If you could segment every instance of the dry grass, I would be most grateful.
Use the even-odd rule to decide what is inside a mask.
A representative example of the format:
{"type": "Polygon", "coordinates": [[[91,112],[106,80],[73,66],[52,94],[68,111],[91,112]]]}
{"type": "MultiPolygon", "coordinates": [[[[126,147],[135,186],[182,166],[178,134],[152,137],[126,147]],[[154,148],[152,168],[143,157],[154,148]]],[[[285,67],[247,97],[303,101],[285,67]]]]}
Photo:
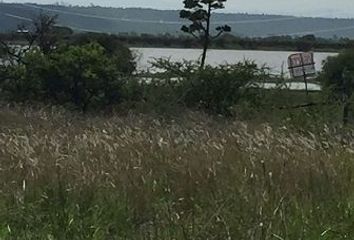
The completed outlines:
{"type": "Polygon", "coordinates": [[[121,117],[79,117],[57,109],[33,110],[25,108],[13,109],[2,107],[0,126],[0,239],[243,239],[247,240],[288,239],[354,239],[353,196],[354,145],[351,132],[344,135],[335,130],[322,127],[317,135],[310,132],[289,130],[285,127],[275,129],[267,124],[251,127],[241,122],[222,122],[200,114],[188,114],[179,119],[162,121],[145,115],[132,115],[121,117]]]}

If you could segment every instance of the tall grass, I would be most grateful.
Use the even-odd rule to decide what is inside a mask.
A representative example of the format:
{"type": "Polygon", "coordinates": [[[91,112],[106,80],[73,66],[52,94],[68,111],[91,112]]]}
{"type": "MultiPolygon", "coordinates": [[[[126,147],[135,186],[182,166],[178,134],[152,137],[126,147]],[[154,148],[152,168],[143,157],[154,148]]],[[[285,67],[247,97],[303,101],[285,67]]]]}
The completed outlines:
{"type": "Polygon", "coordinates": [[[286,239],[354,239],[354,148],[352,140],[353,132],[349,131],[344,135],[341,131],[323,126],[316,134],[305,131],[290,130],[285,127],[274,127],[268,124],[248,125],[242,122],[213,119],[200,113],[190,113],[173,120],[162,120],[146,115],[80,117],[57,109],[33,110],[27,108],[13,109],[2,107],[0,114],[0,239],[243,239],[247,240],[286,239]]]}

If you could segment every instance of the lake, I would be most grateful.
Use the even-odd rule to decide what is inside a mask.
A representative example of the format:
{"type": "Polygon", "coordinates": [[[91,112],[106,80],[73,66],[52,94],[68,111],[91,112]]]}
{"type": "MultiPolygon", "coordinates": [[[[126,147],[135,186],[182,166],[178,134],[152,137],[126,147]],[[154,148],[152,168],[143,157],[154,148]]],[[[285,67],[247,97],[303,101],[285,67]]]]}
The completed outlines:
{"type": "MultiPolygon", "coordinates": [[[[267,51],[245,50],[208,50],[207,63],[215,66],[220,64],[227,63],[231,64],[246,60],[253,60],[260,66],[266,65],[266,66],[271,68],[272,73],[276,74],[280,74],[283,68],[285,74],[289,77],[289,73],[287,69],[287,60],[288,56],[296,52],[284,51],[267,51]]],[[[189,60],[198,60],[203,50],[195,49],[191,49],[147,48],[131,48],[137,56],[137,64],[138,70],[148,70],[151,66],[150,62],[155,58],[170,58],[174,61],[189,60]]],[[[338,53],[314,53],[317,71],[322,70],[322,62],[329,56],[334,56],[338,53]]],[[[294,90],[303,90],[305,87],[303,82],[293,82],[291,83],[287,83],[287,88],[294,90]]],[[[308,89],[314,91],[318,91],[322,88],[316,84],[309,84],[308,89]]],[[[266,83],[262,88],[272,88],[276,87],[273,83],[266,83]]],[[[1,58],[0,63],[1,65],[1,58]]]]}
{"type": "MultiPolygon", "coordinates": [[[[226,63],[233,64],[245,60],[253,60],[260,66],[265,65],[271,68],[273,74],[280,74],[283,70],[288,76],[287,61],[288,56],[296,52],[280,51],[273,51],[239,50],[208,50],[207,63],[211,65],[216,65],[226,63]]],[[[147,70],[152,66],[148,63],[155,58],[170,58],[174,61],[187,60],[198,60],[203,50],[195,49],[179,49],[157,48],[131,48],[138,55],[138,70],[147,70]]],[[[334,56],[338,54],[334,53],[322,53],[315,53],[315,59],[317,72],[322,69],[322,62],[329,56],[334,56]]]]}

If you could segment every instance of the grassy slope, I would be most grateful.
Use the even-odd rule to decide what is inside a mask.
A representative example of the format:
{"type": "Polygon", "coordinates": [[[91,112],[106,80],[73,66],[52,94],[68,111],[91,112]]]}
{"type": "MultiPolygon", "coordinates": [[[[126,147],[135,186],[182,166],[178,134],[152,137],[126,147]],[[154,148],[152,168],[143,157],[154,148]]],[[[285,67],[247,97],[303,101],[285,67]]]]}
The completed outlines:
{"type": "MultiPolygon", "coordinates": [[[[175,34],[180,32],[179,16],[178,11],[161,11],[149,9],[136,9],[89,7],[84,7],[49,5],[39,5],[33,6],[18,4],[0,3],[0,31],[6,31],[15,28],[19,24],[23,23],[23,18],[31,18],[42,10],[54,14],[59,14],[59,23],[79,30],[88,30],[93,31],[119,33],[117,32],[129,33],[133,32],[155,34],[166,33],[175,34]],[[161,20],[167,22],[172,22],[172,24],[160,23],[161,20]],[[128,19],[134,21],[126,21],[128,19]],[[134,20],[139,20],[135,23],[134,20]]],[[[253,37],[283,35],[291,34],[300,36],[312,32],[319,36],[327,38],[333,38],[333,36],[354,38],[354,32],[351,28],[353,21],[352,19],[333,19],[302,17],[294,18],[290,16],[266,15],[238,14],[214,14],[214,20],[218,22],[226,22],[234,29],[233,33],[239,36],[246,36],[253,37]]]]}
{"type": "Polygon", "coordinates": [[[339,137],[338,132],[324,128],[316,135],[309,132],[300,133],[284,128],[273,128],[269,125],[249,126],[240,122],[221,122],[200,114],[189,114],[173,121],[164,121],[148,116],[133,115],[122,117],[99,117],[83,118],[57,109],[31,110],[27,108],[11,109],[2,106],[0,113],[0,239],[246,239],[314,239],[354,239],[353,196],[354,145],[339,137]]]}

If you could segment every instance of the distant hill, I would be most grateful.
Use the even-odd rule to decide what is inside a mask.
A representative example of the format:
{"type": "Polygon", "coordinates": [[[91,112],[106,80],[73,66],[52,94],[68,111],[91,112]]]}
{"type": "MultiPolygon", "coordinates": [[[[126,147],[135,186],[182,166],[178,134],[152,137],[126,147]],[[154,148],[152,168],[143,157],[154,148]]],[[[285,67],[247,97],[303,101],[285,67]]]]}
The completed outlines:
{"type": "MultiPolygon", "coordinates": [[[[178,11],[168,10],[161,10],[130,8],[107,8],[95,6],[85,7],[71,6],[49,5],[25,4],[0,3],[0,32],[6,32],[16,29],[17,25],[29,21],[41,11],[59,15],[59,24],[70,27],[74,30],[79,31],[104,32],[110,33],[165,34],[163,33],[176,34],[181,34],[180,28],[183,22],[179,17],[178,11]]],[[[354,19],[334,19],[284,16],[274,15],[229,14],[223,14],[217,13],[213,19],[215,24],[228,24],[232,26],[234,35],[245,37],[263,37],[281,35],[285,35],[300,36],[308,34],[313,34],[319,37],[330,38],[337,37],[354,38],[354,19]]]]}

